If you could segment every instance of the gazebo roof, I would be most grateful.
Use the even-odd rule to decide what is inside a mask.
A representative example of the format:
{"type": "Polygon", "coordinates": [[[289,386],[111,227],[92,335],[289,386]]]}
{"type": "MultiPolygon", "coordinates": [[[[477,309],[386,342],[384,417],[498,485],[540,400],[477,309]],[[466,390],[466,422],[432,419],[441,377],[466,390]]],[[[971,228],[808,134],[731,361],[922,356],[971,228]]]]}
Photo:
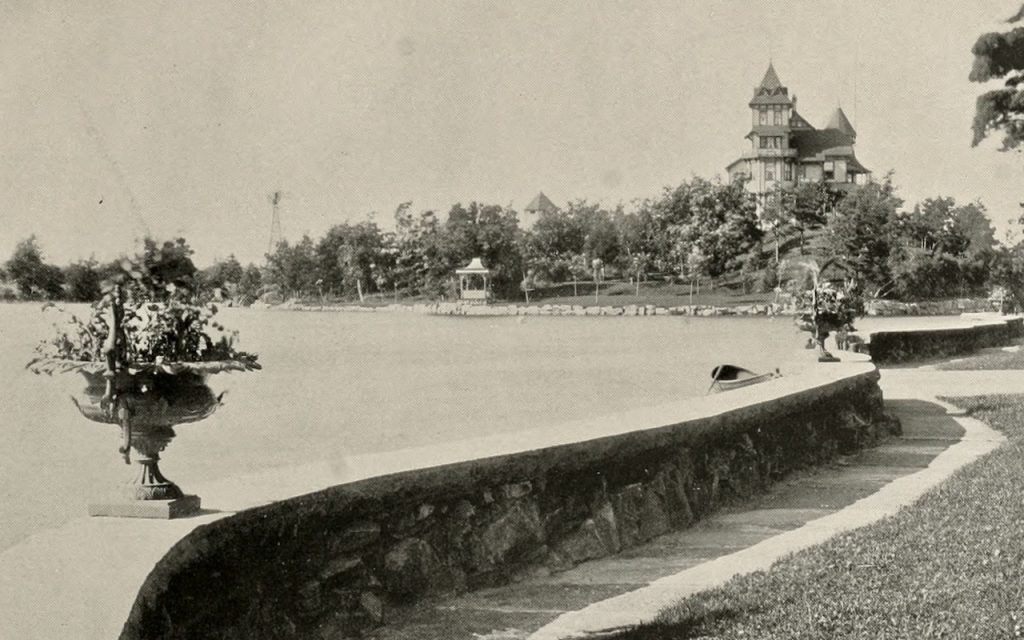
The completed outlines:
{"type": "Polygon", "coordinates": [[[483,266],[481,258],[475,256],[467,266],[456,270],[456,274],[462,275],[471,274],[490,274],[490,270],[483,266]]]}

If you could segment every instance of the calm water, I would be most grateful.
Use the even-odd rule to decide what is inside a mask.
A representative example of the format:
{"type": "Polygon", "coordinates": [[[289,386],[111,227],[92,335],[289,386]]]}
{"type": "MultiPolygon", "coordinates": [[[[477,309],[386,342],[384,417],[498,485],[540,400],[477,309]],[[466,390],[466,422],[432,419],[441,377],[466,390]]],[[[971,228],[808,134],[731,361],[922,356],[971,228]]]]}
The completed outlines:
{"type": "MultiPolygon", "coordinates": [[[[242,348],[259,353],[263,372],[213,375],[210,386],[227,392],[224,408],[202,423],[181,426],[160,467],[181,484],[371,452],[387,451],[587,417],[704,394],[712,366],[728,361],[757,369],[773,368],[793,359],[806,334],[799,334],[787,318],[656,318],[595,317],[455,318],[400,314],[285,312],[225,309],[221,321],[242,333],[242,348]]],[[[85,504],[127,474],[117,454],[118,428],[87,422],[68,400],[67,385],[78,385],[78,376],[39,377],[22,369],[37,341],[48,333],[51,314],[40,314],[38,305],[0,305],[0,513],[0,551],[36,531],[84,514],[85,504]]]]}

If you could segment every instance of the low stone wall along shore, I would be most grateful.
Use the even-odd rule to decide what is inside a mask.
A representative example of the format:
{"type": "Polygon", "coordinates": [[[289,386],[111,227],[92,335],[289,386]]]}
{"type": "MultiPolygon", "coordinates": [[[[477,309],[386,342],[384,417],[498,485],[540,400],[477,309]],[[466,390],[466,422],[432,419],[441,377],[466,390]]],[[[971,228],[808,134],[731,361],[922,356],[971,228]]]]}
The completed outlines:
{"type": "MultiPolygon", "coordinates": [[[[705,317],[729,316],[794,315],[797,311],[791,301],[726,306],[694,305],[661,306],[650,304],[609,305],[551,304],[527,305],[500,303],[483,305],[454,302],[436,302],[371,306],[367,305],[310,305],[291,301],[275,306],[257,304],[253,307],[301,311],[368,312],[410,312],[433,315],[460,316],[660,316],[675,315],[705,317]]],[[[931,316],[990,311],[993,305],[987,299],[961,299],[907,303],[873,299],[867,305],[867,314],[871,316],[931,316]]]]}
{"type": "Polygon", "coordinates": [[[125,639],[333,637],[357,636],[386,623],[398,610],[420,599],[506,583],[533,572],[555,572],[632,547],[673,529],[687,527],[724,504],[761,491],[792,470],[821,463],[873,443],[897,426],[884,414],[877,370],[869,363],[844,363],[732,392],[595,420],[542,432],[536,449],[366,479],[248,510],[200,527],[177,543],[155,567],[139,593],[121,637],[125,639]]]}

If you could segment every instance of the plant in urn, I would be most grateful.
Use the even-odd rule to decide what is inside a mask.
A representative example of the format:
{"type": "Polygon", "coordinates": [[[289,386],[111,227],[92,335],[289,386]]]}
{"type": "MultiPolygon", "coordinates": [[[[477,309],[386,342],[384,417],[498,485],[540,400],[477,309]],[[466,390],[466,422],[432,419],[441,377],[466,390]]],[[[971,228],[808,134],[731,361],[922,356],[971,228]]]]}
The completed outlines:
{"type": "Polygon", "coordinates": [[[853,322],[865,313],[864,301],[854,281],[846,281],[838,286],[818,278],[822,268],[812,265],[813,288],[797,293],[797,303],[800,310],[795,319],[797,326],[802,330],[810,332],[818,349],[818,362],[838,362],[838,359],[826,350],[825,341],[833,331],[843,336],[855,330],[853,322]]]}
{"type": "Polygon", "coordinates": [[[85,387],[71,397],[82,415],[96,422],[120,425],[122,443],[119,449],[126,463],[135,462],[134,471],[118,499],[89,506],[92,515],[171,518],[199,511],[199,497],[186,494],[159,471],[160,455],[175,436],[174,426],[205,419],[219,407],[220,400],[206,384],[207,376],[218,372],[259,370],[257,356],[234,349],[237,335],[213,320],[218,308],[195,301],[194,268],[188,256],[191,251],[183,240],[160,247],[147,238],[145,252],[135,259],[124,259],[103,287],[103,295],[84,320],[74,315],[57,325],[55,336],[41,343],[27,368],[38,374],[78,373],[85,378],[85,387]]]}

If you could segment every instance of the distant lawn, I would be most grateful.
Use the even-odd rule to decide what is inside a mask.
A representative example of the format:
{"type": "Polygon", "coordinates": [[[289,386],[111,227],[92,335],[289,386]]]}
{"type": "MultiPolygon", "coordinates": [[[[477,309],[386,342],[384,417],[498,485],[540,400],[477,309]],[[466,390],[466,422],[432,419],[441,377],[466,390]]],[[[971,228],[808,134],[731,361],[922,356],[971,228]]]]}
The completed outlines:
{"type": "MultiPolygon", "coordinates": [[[[705,281],[698,293],[695,288],[691,298],[689,284],[655,281],[641,283],[638,296],[636,285],[628,282],[602,282],[595,302],[595,287],[593,282],[579,282],[574,291],[572,282],[536,290],[530,293],[530,303],[595,306],[652,305],[666,307],[692,305],[711,306],[732,306],[769,303],[775,300],[775,293],[743,292],[741,288],[734,285],[709,287],[705,281]]],[[[515,304],[525,304],[525,300],[516,300],[515,304]]]]}
{"type": "Polygon", "coordinates": [[[688,638],[872,638],[900,639],[939,638],[1024,638],[1024,493],[1024,395],[959,398],[954,402],[1010,438],[1006,445],[966,467],[897,515],[786,558],[767,571],[736,578],[722,587],[693,596],[665,612],[658,623],[613,636],[617,640],[680,640],[688,638]]]}
{"type": "MultiPolygon", "coordinates": [[[[573,282],[561,283],[530,291],[529,305],[557,304],[561,305],[606,306],[649,305],[668,307],[691,305],[725,307],[769,303],[775,300],[774,292],[763,293],[743,292],[741,284],[723,279],[712,288],[705,279],[698,293],[696,287],[691,298],[689,285],[676,282],[658,281],[648,281],[641,283],[639,296],[635,284],[621,281],[602,281],[596,300],[594,282],[579,281],[574,290],[573,282]]],[[[303,304],[311,306],[336,305],[379,307],[397,303],[406,305],[437,302],[428,296],[411,296],[374,293],[366,295],[363,302],[349,298],[307,296],[298,300],[303,304]]],[[[506,304],[527,305],[525,297],[521,296],[515,299],[494,299],[492,304],[506,304]]]]}

